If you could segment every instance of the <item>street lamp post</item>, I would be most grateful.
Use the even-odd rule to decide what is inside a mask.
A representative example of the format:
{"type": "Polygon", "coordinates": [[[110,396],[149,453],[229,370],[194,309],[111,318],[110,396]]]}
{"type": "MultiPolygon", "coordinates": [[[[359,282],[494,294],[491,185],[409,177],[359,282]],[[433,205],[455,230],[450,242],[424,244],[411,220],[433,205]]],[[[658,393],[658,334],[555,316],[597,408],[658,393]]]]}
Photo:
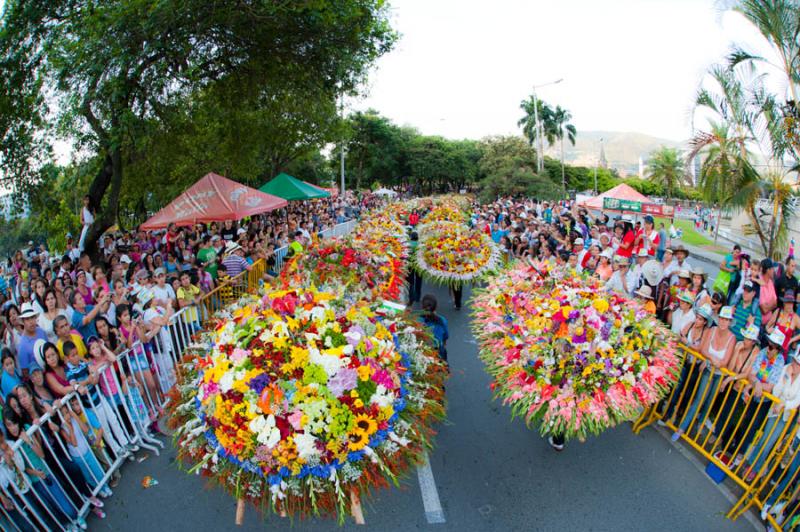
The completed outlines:
{"type": "Polygon", "coordinates": [[[559,79],[551,82],[533,86],[534,114],[536,136],[537,138],[537,173],[541,173],[543,170],[543,143],[542,139],[543,135],[542,128],[538,111],[538,101],[535,89],[557,84],[563,81],[563,77],[559,79]]]}
{"type": "MultiPolygon", "coordinates": [[[[340,184],[340,189],[341,197],[344,198],[345,192],[345,140],[343,134],[341,149],[340,159],[341,163],[340,184]]],[[[344,93],[342,93],[340,103],[340,110],[343,121],[344,119],[344,93]]]]}
{"type": "Polygon", "coordinates": [[[597,175],[598,171],[598,167],[600,163],[600,153],[602,153],[603,138],[600,136],[600,151],[598,154],[594,170],[594,192],[596,197],[598,193],[598,179],[597,175]]]}

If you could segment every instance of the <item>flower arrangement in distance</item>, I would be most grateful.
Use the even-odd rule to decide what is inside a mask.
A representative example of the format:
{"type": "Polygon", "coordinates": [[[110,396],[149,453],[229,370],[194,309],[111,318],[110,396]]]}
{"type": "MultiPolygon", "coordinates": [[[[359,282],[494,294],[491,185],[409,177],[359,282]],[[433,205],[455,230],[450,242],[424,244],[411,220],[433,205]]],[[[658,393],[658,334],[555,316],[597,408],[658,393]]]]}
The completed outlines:
{"type": "Polygon", "coordinates": [[[432,282],[442,284],[456,284],[477,280],[496,270],[500,262],[499,250],[489,236],[479,231],[470,229],[463,225],[450,222],[427,223],[420,231],[420,242],[414,257],[414,266],[424,278],[432,282]]]}

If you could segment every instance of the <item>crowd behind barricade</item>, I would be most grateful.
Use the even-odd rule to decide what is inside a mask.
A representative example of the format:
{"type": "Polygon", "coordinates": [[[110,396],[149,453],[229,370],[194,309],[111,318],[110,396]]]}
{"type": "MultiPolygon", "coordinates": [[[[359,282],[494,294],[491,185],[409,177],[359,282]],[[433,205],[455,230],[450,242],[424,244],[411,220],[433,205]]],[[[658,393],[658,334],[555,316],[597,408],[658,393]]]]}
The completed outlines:
{"type": "Polygon", "coordinates": [[[0,402],[3,428],[0,432],[0,530],[85,530],[88,510],[103,519],[103,499],[110,496],[120,477],[120,465],[142,448],[158,452],[164,443],[155,438],[167,392],[175,381],[175,365],[193,333],[200,327],[201,298],[262,259],[266,262],[265,278],[276,275],[283,255],[297,252],[338,224],[353,220],[382,201],[377,195],[348,193],[343,197],[292,203],[286,208],[238,222],[229,221],[184,227],[170,226],[164,231],[126,231],[106,234],[99,243],[101,259],[93,262],[88,254],[77,247],[69,234],[65,252],[52,255],[40,245],[17,251],[0,272],[0,303],[2,311],[0,402]]]}
{"type": "Polygon", "coordinates": [[[636,221],[630,215],[616,216],[590,212],[572,203],[502,199],[493,203],[473,205],[472,224],[490,235],[509,259],[523,259],[542,271],[549,267],[567,267],[605,280],[605,288],[640,300],[649,311],[665,322],[689,350],[679,382],[670,397],[659,408],[659,423],[674,428],[673,439],[689,438],[742,480],[742,486],[754,486],[762,476],[765,486],[778,486],[762,504],[762,517],[780,524],[785,516],[796,516],[799,504],[791,486],[800,478],[800,431],[796,431],[796,410],[800,403],[800,317],[797,312],[798,290],[795,259],[791,255],[782,263],[749,256],[736,244],[719,265],[720,272],[712,281],[697,260],[689,262],[690,253],[666,227],[647,215],[636,221]],[[792,443],[785,449],[776,448],[786,434],[792,443]]]}

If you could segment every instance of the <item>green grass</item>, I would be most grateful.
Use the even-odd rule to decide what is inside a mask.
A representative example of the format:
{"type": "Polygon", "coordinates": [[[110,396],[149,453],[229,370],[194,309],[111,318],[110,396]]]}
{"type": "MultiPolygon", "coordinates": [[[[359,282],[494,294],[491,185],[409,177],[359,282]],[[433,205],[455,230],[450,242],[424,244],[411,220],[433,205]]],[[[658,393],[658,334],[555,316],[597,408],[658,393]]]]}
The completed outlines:
{"type": "MultiPolygon", "coordinates": [[[[689,245],[704,247],[717,252],[727,252],[726,248],[714,244],[713,239],[709,238],[703,234],[696,231],[693,222],[690,220],[676,218],[674,222],[675,227],[682,231],[682,242],[689,245]]],[[[656,227],[662,221],[668,229],[670,225],[669,219],[660,218],[656,218],[656,227]]]]}

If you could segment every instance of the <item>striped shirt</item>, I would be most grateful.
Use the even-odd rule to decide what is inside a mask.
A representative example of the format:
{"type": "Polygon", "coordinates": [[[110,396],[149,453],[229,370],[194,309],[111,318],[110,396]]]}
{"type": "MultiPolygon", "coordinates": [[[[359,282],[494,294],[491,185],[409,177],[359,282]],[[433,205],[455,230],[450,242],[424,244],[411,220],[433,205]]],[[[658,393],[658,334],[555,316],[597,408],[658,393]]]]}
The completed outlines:
{"type": "Polygon", "coordinates": [[[235,277],[245,270],[248,265],[247,261],[243,258],[237,255],[231,254],[224,258],[222,262],[226,269],[227,275],[231,277],[235,277]]]}

